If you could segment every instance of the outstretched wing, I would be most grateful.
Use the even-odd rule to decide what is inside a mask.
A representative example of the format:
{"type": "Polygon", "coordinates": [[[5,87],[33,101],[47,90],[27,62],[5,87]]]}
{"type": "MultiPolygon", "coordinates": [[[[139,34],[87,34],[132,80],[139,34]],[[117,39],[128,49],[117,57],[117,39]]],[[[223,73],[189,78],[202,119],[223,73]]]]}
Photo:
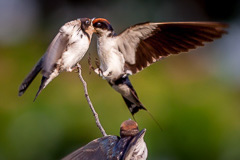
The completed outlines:
{"type": "Polygon", "coordinates": [[[159,60],[164,57],[168,56],[172,54],[178,54],[182,52],[186,52],[190,49],[194,49],[199,46],[203,46],[205,42],[210,42],[217,38],[220,38],[227,31],[223,30],[228,26],[226,24],[214,22],[171,22],[167,23],[144,23],[135,25],[127,29],[117,37],[118,49],[123,55],[125,59],[125,65],[126,71],[130,71],[133,75],[151,64],[159,60]]]}
{"type": "Polygon", "coordinates": [[[68,35],[61,32],[59,32],[55,37],[49,46],[46,53],[45,54],[43,63],[43,67],[42,72],[43,76],[49,78],[49,75],[52,73],[56,66],[57,61],[60,59],[67,46],[68,40],[69,40],[68,35]]]}

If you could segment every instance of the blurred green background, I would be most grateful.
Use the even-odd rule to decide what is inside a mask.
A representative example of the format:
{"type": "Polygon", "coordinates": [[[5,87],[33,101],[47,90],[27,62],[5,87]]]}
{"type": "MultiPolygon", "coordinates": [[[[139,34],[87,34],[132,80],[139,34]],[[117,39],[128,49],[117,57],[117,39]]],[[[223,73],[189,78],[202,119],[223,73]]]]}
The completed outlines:
{"type": "MultiPolygon", "coordinates": [[[[63,73],[51,82],[33,104],[33,99],[40,83],[40,75],[36,78],[25,94],[19,98],[17,94],[19,85],[37,61],[43,55],[51,41],[63,24],[71,20],[82,17],[105,17],[111,22],[117,33],[134,24],[147,21],[218,21],[230,23],[229,35],[224,35],[223,38],[196,50],[176,56],[169,57],[149,67],[136,75],[130,77],[132,82],[142,102],[153,115],[164,129],[162,132],[147,113],[142,111],[135,115],[140,129],[147,128],[145,139],[149,152],[149,159],[174,160],[240,160],[240,42],[240,15],[239,11],[240,3],[236,0],[221,1],[209,0],[138,0],[126,1],[111,0],[106,1],[100,0],[83,1],[77,0],[64,1],[54,0],[0,0],[0,7],[0,132],[0,160],[36,160],[40,159],[49,160],[59,159],[92,140],[101,136],[84,96],[82,84],[75,73],[63,73]]],[[[88,75],[87,54],[81,63],[83,67],[83,75],[88,84],[89,94],[95,108],[98,113],[103,126],[108,134],[119,135],[119,129],[121,122],[132,117],[120,95],[111,88],[106,82],[93,73],[88,75]]],[[[92,58],[96,57],[96,36],[89,51],[92,58]]]]}

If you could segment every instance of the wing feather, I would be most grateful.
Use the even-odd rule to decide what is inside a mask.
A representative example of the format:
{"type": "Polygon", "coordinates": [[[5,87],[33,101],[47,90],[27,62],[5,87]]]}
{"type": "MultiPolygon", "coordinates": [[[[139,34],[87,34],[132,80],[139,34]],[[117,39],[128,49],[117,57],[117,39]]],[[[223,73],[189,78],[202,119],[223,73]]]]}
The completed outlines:
{"type": "Polygon", "coordinates": [[[43,76],[48,77],[52,73],[56,66],[56,64],[61,57],[67,46],[68,40],[69,40],[68,35],[63,33],[64,32],[59,32],[55,37],[49,46],[46,53],[45,54],[43,63],[43,67],[42,72],[43,76]]]}
{"type": "Polygon", "coordinates": [[[135,25],[127,29],[122,33],[118,37],[118,47],[120,51],[123,55],[125,59],[125,66],[126,70],[130,70],[134,74],[140,71],[148,66],[153,63],[159,60],[172,54],[178,54],[183,52],[187,52],[191,49],[195,49],[199,46],[203,46],[205,42],[210,42],[217,38],[221,38],[222,34],[226,33],[225,29],[227,26],[226,24],[215,22],[171,22],[167,23],[144,23],[135,25]]]}
{"type": "Polygon", "coordinates": [[[117,137],[118,136],[104,136],[106,137],[99,138],[94,140],[90,142],[86,145],[82,147],[71,153],[62,159],[63,160],[89,160],[89,159],[93,160],[110,159],[108,158],[112,156],[112,150],[119,140],[117,137]]]}

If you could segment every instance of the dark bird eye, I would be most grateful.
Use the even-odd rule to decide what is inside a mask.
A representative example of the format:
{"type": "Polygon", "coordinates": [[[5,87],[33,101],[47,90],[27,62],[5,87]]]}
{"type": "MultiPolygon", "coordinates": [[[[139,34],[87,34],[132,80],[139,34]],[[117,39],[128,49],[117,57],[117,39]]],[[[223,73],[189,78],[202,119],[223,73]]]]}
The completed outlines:
{"type": "Polygon", "coordinates": [[[91,23],[88,21],[89,20],[85,21],[85,24],[89,25],[91,23]]]}
{"type": "Polygon", "coordinates": [[[98,22],[97,25],[97,27],[101,27],[102,25],[102,23],[98,22]]]}

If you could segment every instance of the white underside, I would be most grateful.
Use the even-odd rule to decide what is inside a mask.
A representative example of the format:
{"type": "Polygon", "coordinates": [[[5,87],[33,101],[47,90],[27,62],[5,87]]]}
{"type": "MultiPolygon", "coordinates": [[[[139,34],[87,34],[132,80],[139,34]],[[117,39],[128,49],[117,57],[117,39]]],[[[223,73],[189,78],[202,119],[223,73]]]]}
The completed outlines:
{"type": "Polygon", "coordinates": [[[123,55],[120,53],[116,47],[115,43],[116,39],[113,37],[99,37],[98,40],[98,54],[100,62],[100,69],[102,70],[103,74],[104,75],[102,75],[105,79],[110,80],[114,79],[119,78],[120,75],[124,74],[124,63],[125,63],[123,55]]]}
{"type": "MultiPolygon", "coordinates": [[[[67,42],[66,46],[60,46],[62,47],[66,48],[65,49],[60,58],[56,63],[57,64],[59,64],[57,66],[49,76],[45,84],[44,89],[48,84],[48,83],[52,81],[54,78],[58,76],[61,71],[72,71],[72,67],[76,65],[83,57],[87,51],[89,47],[89,41],[88,37],[84,34],[80,27],[81,23],[79,20],[76,20],[69,22],[62,26],[59,32],[68,38],[68,42],[67,42]]],[[[54,53],[57,54],[62,54],[60,53],[54,53]]],[[[89,35],[90,37],[93,35],[89,35]]]]}
{"type": "Polygon", "coordinates": [[[71,68],[79,62],[83,57],[87,51],[89,47],[89,41],[87,36],[81,31],[77,34],[79,35],[74,35],[70,38],[69,43],[72,46],[67,48],[69,49],[63,53],[62,57],[62,61],[60,62],[61,66],[61,70],[71,71],[71,68]],[[81,34],[83,35],[81,39],[79,39],[79,38],[81,34]]]}

